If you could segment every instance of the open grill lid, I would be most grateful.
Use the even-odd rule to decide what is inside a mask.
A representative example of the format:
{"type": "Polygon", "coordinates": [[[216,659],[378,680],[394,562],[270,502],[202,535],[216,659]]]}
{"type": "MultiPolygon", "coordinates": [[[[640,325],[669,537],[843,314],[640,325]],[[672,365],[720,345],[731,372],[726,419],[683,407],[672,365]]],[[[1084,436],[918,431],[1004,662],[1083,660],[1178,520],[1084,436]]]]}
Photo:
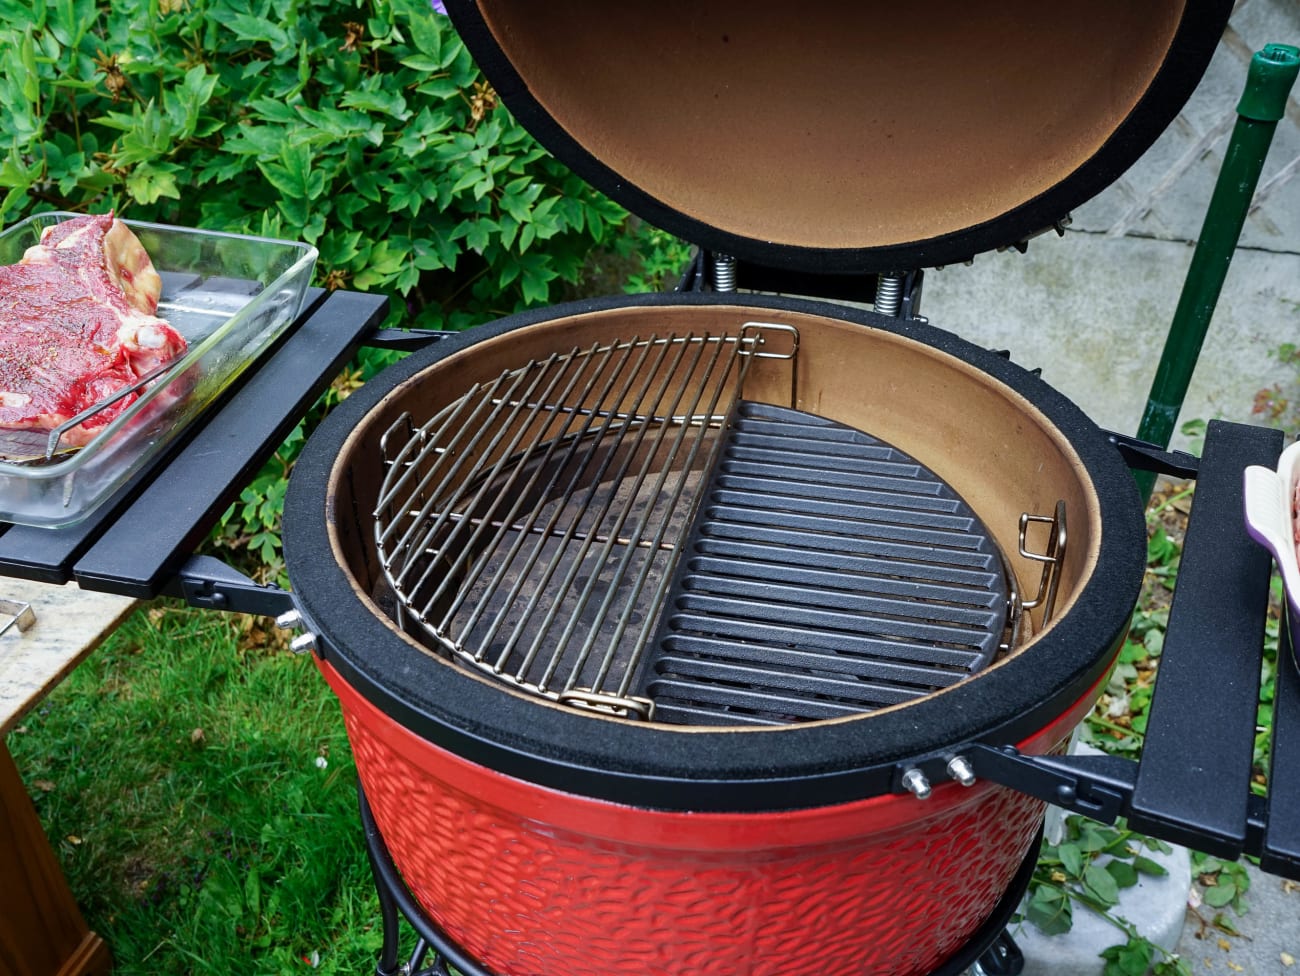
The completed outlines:
{"type": "Polygon", "coordinates": [[[1203,74],[1231,9],[1231,0],[1132,2],[1125,0],[1012,0],[994,5],[935,0],[904,4],[818,0],[796,6],[747,0],[624,2],[504,0],[448,0],[446,6],[467,45],[506,104],[542,143],[587,181],[656,225],[712,250],[771,267],[822,272],[898,271],[962,261],[980,252],[1015,244],[1050,226],[1119,177],[1175,117],[1203,74]]]}

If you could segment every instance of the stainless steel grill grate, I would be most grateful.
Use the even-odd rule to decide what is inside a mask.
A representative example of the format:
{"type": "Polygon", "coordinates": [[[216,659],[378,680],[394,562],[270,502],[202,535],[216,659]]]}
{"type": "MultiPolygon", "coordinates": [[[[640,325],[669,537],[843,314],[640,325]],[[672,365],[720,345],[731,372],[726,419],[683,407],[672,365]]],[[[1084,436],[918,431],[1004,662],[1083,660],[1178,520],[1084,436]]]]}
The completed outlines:
{"type": "Polygon", "coordinates": [[[798,335],[787,326],[748,323],[734,335],[651,336],[549,356],[476,387],[420,427],[405,415],[385,434],[382,447],[388,471],[376,512],[376,537],[382,568],[399,604],[398,623],[422,631],[457,659],[551,699],[647,716],[651,706],[629,695],[629,682],[656,620],[701,479],[717,449],[719,431],[737,398],[751,356],[792,358],[798,335]]]}
{"type": "MultiPolygon", "coordinates": [[[[624,716],[686,724],[772,724],[841,716],[902,703],[950,685],[986,665],[1001,646],[1014,645],[1021,601],[1001,551],[977,517],[949,486],[906,454],[854,429],[783,406],[751,403],[742,398],[746,375],[756,358],[796,359],[799,335],[788,326],[747,322],[732,334],[652,335],[550,355],[473,387],[422,425],[404,413],[380,439],[386,472],[375,514],[377,550],[387,591],[376,594],[405,630],[464,664],[553,701],[624,716]]],[[[1059,566],[1060,553],[1053,551],[1039,559],[1049,569],[1059,566]]]]}

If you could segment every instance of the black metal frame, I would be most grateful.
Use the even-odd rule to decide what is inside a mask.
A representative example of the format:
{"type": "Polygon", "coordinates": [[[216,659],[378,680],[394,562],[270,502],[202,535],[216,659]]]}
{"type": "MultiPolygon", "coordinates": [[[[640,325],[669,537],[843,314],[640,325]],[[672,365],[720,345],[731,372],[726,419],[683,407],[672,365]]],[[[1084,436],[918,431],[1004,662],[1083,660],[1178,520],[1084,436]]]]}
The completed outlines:
{"type": "Polygon", "coordinates": [[[1105,823],[1123,815],[1135,829],[1221,857],[1257,856],[1264,871],[1300,879],[1300,677],[1291,648],[1294,638],[1290,619],[1279,654],[1268,796],[1254,796],[1250,786],[1271,558],[1243,529],[1243,469],[1250,464],[1274,467],[1284,439],[1279,431],[1214,421],[1209,427],[1152,703],[1140,763],[1109,757],[1021,757],[1012,750],[977,746],[970,757],[976,773],[1105,823]],[[1217,720],[1212,731],[1206,729],[1201,705],[1213,701],[1217,720]]]}
{"type": "MultiPolygon", "coordinates": [[[[360,815],[369,859],[381,907],[383,944],[375,976],[451,976],[449,966],[462,976],[496,976],[460,947],[430,919],[406,886],[379,831],[363,789],[358,785],[360,815]],[[404,963],[400,957],[400,923],[404,919],[417,935],[417,943],[404,963]],[[430,952],[433,958],[425,965],[430,952]]],[[[966,943],[930,976],[960,976],[976,963],[987,976],[1018,976],[1023,967],[1023,955],[1006,929],[1030,885],[1037,861],[1042,837],[1041,827],[1028,854],[990,915],[966,943]]]]}
{"type": "MultiPolygon", "coordinates": [[[[1280,431],[1212,421],[1201,461],[1114,434],[1111,439],[1130,467],[1199,479],[1141,762],[1108,757],[1025,757],[1006,747],[960,743],[940,756],[919,757],[904,764],[939,777],[952,753],[963,752],[979,775],[1104,822],[1125,815],[1136,829],[1220,856],[1255,855],[1267,872],[1300,880],[1300,673],[1287,651],[1278,671],[1268,797],[1253,796],[1249,783],[1268,591],[1269,555],[1242,530],[1242,471],[1249,463],[1273,467],[1284,442],[1280,431]],[[1216,729],[1207,734],[1199,705],[1215,701],[1216,729]]],[[[383,297],[313,291],[305,313],[259,368],[209,412],[179,444],[81,525],[59,530],[0,525],[0,575],[59,583],[76,580],[83,588],[143,598],[172,593],[199,607],[266,614],[292,609],[292,596],[278,588],[259,586],[213,558],[191,555],[211,525],[361,343],[410,348],[441,336],[377,330],[387,312],[383,297]]]]}

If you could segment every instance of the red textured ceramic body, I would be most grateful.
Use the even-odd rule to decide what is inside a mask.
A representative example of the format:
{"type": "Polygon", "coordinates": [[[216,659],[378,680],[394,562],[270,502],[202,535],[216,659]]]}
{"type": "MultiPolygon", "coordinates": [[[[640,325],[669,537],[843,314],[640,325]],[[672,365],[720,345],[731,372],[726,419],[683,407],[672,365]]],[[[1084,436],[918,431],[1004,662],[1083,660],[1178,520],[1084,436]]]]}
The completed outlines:
{"type": "MultiPolygon", "coordinates": [[[[886,795],[828,807],[764,813],[680,813],[624,806],[540,787],[465,761],[414,734],[370,704],[325,663],[319,665],[340,699],[360,778],[384,841],[408,886],[427,914],[473,957],[501,976],[687,976],[769,976],[814,973],[824,976],[927,974],[963,946],[1002,898],[1035,836],[1043,811],[1042,803],[994,784],[942,784],[923,802],[910,796],[886,795]]],[[[1019,748],[1041,755],[1060,745],[1096,698],[1092,692],[1019,748]]]]}

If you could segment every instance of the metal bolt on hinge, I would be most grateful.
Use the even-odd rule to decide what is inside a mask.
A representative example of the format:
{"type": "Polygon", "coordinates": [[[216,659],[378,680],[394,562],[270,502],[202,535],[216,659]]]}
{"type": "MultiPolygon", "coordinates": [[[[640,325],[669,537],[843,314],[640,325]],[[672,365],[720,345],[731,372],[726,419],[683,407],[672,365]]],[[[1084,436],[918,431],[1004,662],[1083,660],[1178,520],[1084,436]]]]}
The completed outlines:
{"type": "Polygon", "coordinates": [[[926,776],[918,768],[911,768],[902,773],[901,782],[904,788],[918,799],[925,800],[931,795],[931,786],[926,776]]]}
{"type": "Polygon", "coordinates": [[[317,644],[317,637],[315,634],[308,632],[295,637],[289,644],[289,650],[296,654],[308,653],[316,650],[317,644]]]}
{"type": "Polygon", "coordinates": [[[286,630],[297,628],[303,621],[299,610],[293,609],[280,614],[275,619],[275,624],[279,629],[286,630]]]}
{"type": "Polygon", "coordinates": [[[953,757],[947,765],[947,771],[951,778],[965,787],[971,787],[976,781],[976,775],[969,761],[963,756],[958,755],[953,757]]]}

